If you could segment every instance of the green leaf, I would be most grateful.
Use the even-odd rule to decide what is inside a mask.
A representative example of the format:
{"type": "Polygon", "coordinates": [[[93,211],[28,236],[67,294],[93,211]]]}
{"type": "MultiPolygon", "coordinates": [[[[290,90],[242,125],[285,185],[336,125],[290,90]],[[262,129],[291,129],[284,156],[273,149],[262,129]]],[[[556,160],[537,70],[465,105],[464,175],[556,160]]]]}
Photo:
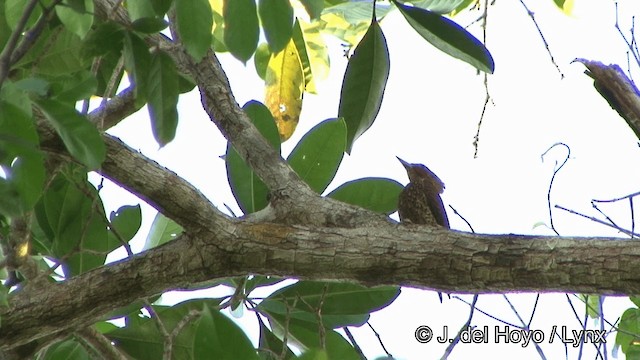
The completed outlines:
{"type": "Polygon", "coordinates": [[[89,70],[81,70],[74,73],[66,75],[62,75],[52,79],[52,83],[49,96],[65,102],[75,102],[79,100],[89,98],[97,90],[97,79],[89,70]]]}
{"type": "Polygon", "coordinates": [[[6,16],[5,15],[5,6],[0,5],[0,48],[5,48],[5,46],[12,32],[8,25],[6,16]]]}
{"type": "Polygon", "coordinates": [[[259,358],[251,342],[243,331],[233,321],[216,310],[205,304],[202,310],[201,316],[198,322],[194,340],[194,359],[236,359],[241,360],[245,359],[249,360],[253,359],[258,360],[259,358]]]}
{"type": "Polygon", "coordinates": [[[134,85],[135,96],[137,105],[142,106],[146,100],[146,96],[149,92],[149,86],[152,82],[149,76],[152,58],[148,48],[143,40],[136,33],[127,32],[124,37],[124,64],[128,74],[130,83],[134,85]]]}
{"type": "Polygon", "coordinates": [[[80,37],[81,39],[85,37],[93,24],[94,5],[92,0],[82,0],[78,1],[70,0],[64,0],[62,4],[55,7],[56,14],[60,20],[67,29],[80,37]]]}
{"type": "Polygon", "coordinates": [[[141,33],[150,34],[156,33],[161,31],[167,27],[168,23],[163,18],[157,17],[143,17],[145,18],[140,18],[132,22],[131,26],[133,30],[141,33]]]}
{"type": "Polygon", "coordinates": [[[257,73],[261,79],[265,80],[269,61],[271,57],[271,53],[267,44],[262,42],[257,48],[255,52],[254,59],[254,65],[257,73]]]}
{"type": "Polygon", "coordinates": [[[106,219],[101,215],[104,211],[102,202],[96,190],[86,179],[86,173],[73,168],[73,170],[59,173],[53,180],[37,206],[40,207],[38,220],[43,228],[48,227],[54,236],[52,248],[54,256],[63,260],[63,270],[67,276],[77,275],[104,264],[108,252],[113,250],[108,241],[106,219]]]}
{"type": "Polygon", "coordinates": [[[158,212],[154,219],[144,245],[143,250],[147,250],[165,243],[174,239],[183,232],[183,228],[171,219],[158,212]]]}
{"type": "Polygon", "coordinates": [[[403,5],[394,0],[393,1],[408,22],[421,36],[435,47],[451,56],[466,62],[480,70],[489,73],[493,73],[494,69],[494,62],[492,56],[483,44],[466,30],[453,21],[431,11],[424,9],[403,5]]]}
{"type": "Polygon", "coordinates": [[[175,4],[177,25],[177,29],[180,34],[182,42],[185,46],[187,51],[196,61],[200,61],[211,47],[212,41],[212,35],[211,31],[213,24],[213,13],[208,0],[175,0],[175,4]]]}
{"type": "Polygon", "coordinates": [[[74,339],[69,339],[54,344],[48,347],[42,359],[91,359],[90,355],[80,343],[74,339]]]}
{"type": "MultiPolygon", "coordinates": [[[[259,178],[243,160],[230,143],[228,143],[225,157],[228,180],[233,194],[240,207],[244,214],[252,213],[264,208],[267,204],[268,189],[259,178]]],[[[280,151],[280,137],[275,122],[271,113],[265,105],[256,101],[251,101],[242,106],[245,112],[259,131],[278,152],[280,151]]]]}
{"type": "MultiPolygon", "coordinates": [[[[275,360],[279,358],[274,355],[279,355],[283,353],[283,349],[285,345],[273,332],[266,327],[262,320],[258,316],[259,327],[260,331],[259,340],[259,347],[262,349],[269,350],[269,352],[265,352],[265,358],[271,360],[275,360]]],[[[296,358],[292,351],[287,347],[285,353],[284,359],[294,359],[296,358]]]]}
{"type": "Polygon", "coordinates": [[[150,0],[151,4],[152,4],[153,8],[158,16],[163,17],[169,10],[173,2],[173,0],[150,0]]]}
{"type": "MultiPolygon", "coordinates": [[[[158,329],[156,320],[136,315],[132,315],[125,318],[125,327],[115,329],[105,335],[116,344],[117,348],[125,352],[132,358],[139,360],[154,360],[163,358],[165,339],[158,329]]],[[[178,323],[184,319],[190,311],[201,311],[205,305],[216,307],[220,304],[218,299],[197,299],[183,302],[170,307],[169,306],[153,305],[153,309],[168,332],[172,332],[178,323]]],[[[197,330],[198,322],[197,317],[185,325],[173,342],[173,359],[194,359],[194,339],[197,330]]]]}
{"type": "Polygon", "coordinates": [[[245,63],[253,54],[256,49],[259,37],[259,32],[258,17],[254,0],[224,0],[223,14],[224,20],[224,41],[227,48],[233,56],[245,63]]]}
{"type": "MultiPolygon", "coordinates": [[[[4,6],[4,14],[8,25],[11,31],[15,30],[15,29],[25,10],[29,2],[22,0],[5,0],[4,5],[0,5],[0,6],[4,6]]],[[[32,27],[40,16],[42,12],[41,11],[41,7],[35,6],[26,23],[26,28],[32,27]]]]}
{"type": "Polygon", "coordinates": [[[385,38],[377,22],[373,20],[370,25],[368,30],[356,48],[354,53],[349,59],[342,85],[338,116],[344,118],[347,126],[347,153],[351,152],[355,140],[367,130],[373,123],[380,109],[389,73],[389,55],[385,38]]]}
{"type": "MultiPolygon", "coordinates": [[[[35,94],[39,96],[45,96],[49,93],[50,89],[50,85],[47,81],[40,78],[28,77],[17,81],[13,84],[17,90],[21,90],[25,92],[35,94]]],[[[29,111],[24,111],[30,114],[30,108],[29,111]]],[[[30,99],[27,103],[31,104],[30,99]]]]}
{"type": "Polygon", "coordinates": [[[100,134],[93,123],[88,121],[86,117],[79,114],[73,106],[54,99],[46,99],[42,98],[35,101],[36,105],[40,108],[61,138],[70,154],[90,169],[97,169],[102,163],[105,158],[106,152],[105,146],[100,134]]]}
{"type": "Polygon", "coordinates": [[[285,326],[288,332],[287,335],[289,343],[295,344],[298,348],[311,350],[314,357],[304,357],[310,359],[318,359],[314,356],[321,356],[323,353],[316,350],[324,347],[327,359],[354,360],[360,360],[361,358],[357,353],[351,344],[347,342],[345,338],[333,330],[325,330],[324,343],[320,344],[320,338],[318,335],[319,330],[318,325],[309,323],[302,322],[296,319],[291,319],[287,320],[283,315],[278,317],[269,317],[270,324],[275,334],[283,334],[285,326]]]}
{"type": "Polygon", "coordinates": [[[283,50],[290,40],[292,35],[293,15],[293,10],[289,0],[259,0],[258,10],[267,42],[272,53],[277,53],[283,50]]]}
{"type": "Polygon", "coordinates": [[[626,354],[633,351],[634,352],[640,350],[640,345],[637,344],[640,331],[640,309],[634,308],[630,308],[625,310],[618,325],[618,329],[615,343],[621,347],[622,351],[626,354]]]}
{"type": "Polygon", "coordinates": [[[110,216],[111,230],[116,232],[121,237],[123,241],[131,241],[140,228],[142,219],[142,217],[140,205],[126,205],[120,207],[117,211],[111,212],[110,216]]]}
{"type": "Polygon", "coordinates": [[[356,180],[350,181],[343,184],[331,192],[326,196],[331,198],[377,212],[389,215],[397,210],[398,197],[404,186],[397,181],[385,178],[362,178],[356,180]]]}
{"type": "Polygon", "coordinates": [[[314,348],[304,352],[296,359],[301,360],[329,360],[329,358],[326,352],[320,349],[316,349],[314,348]]]}
{"type": "Polygon", "coordinates": [[[322,13],[323,10],[325,5],[323,0],[301,0],[300,2],[302,3],[306,11],[312,20],[318,19],[322,13]]]}
{"type": "Polygon", "coordinates": [[[125,2],[131,21],[135,21],[142,18],[148,18],[156,16],[157,12],[154,6],[150,0],[136,0],[134,1],[127,1],[125,2]]]}
{"type": "Polygon", "coordinates": [[[161,147],[162,147],[174,139],[178,121],[177,105],[179,93],[178,86],[178,76],[175,64],[171,58],[163,52],[160,51],[152,55],[148,81],[146,82],[149,115],[151,119],[153,136],[161,147]]]}
{"type": "Polygon", "coordinates": [[[370,313],[385,307],[391,303],[400,294],[400,288],[393,286],[384,286],[369,288],[359,285],[347,283],[330,283],[310,281],[300,281],[295,284],[288,286],[276,291],[270,295],[257,306],[258,310],[274,314],[286,315],[291,318],[317,324],[319,313],[322,318],[322,325],[328,328],[334,328],[352,325],[360,326],[367,320],[370,313]]]}
{"type": "Polygon", "coordinates": [[[303,137],[290,154],[287,160],[294,171],[316,192],[322,193],[333,179],[342,160],[346,144],[346,126],[343,120],[339,118],[324,121],[314,127],[303,137]]]}
{"type": "Polygon", "coordinates": [[[81,55],[82,46],[82,42],[78,36],[65,28],[58,27],[49,29],[45,27],[45,29],[32,48],[19,62],[18,67],[27,68],[30,75],[40,75],[53,76],[66,75],[84,68],[91,63],[85,61],[88,60],[81,55]]]}
{"type": "Polygon", "coordinates": [[[9,216],[16,216],[32,209],[42,194],[45,177],[44,160],[40,150],[38,136],[31,117],[31,109],[23,107],[29,99],[9,82],[6,82],[0,92],[0,165],[6,176],[0,179],[0,213],[9,216]]]}
{"type": "Polygon", "coordinates": [[[107,22],[98,25],[94,30],[89,33],[82,43],[82,56],[89,61],[95,57],[103,56],[110,53],[119,55],[123,45],[124,31],[120,25],[112,22],[107,22]]]}

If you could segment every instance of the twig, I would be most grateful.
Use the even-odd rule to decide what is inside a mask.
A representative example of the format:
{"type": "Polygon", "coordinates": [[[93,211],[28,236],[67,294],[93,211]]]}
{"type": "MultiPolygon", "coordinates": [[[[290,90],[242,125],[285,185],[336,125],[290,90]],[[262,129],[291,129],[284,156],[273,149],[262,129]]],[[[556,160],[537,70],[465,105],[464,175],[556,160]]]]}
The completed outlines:
{"type": "Polygon", "coordinates": [[[468,318],[464,325],[460,328],[454,339],[450,343],[445,350],[441,358],[442,359],[447,359],[453,350],[455,346],[459,343],[462,332],[469,328],[473,317],[474,312],[476,308],[476,305],[479,295],[475,294],[472,301],[470,305],[470,310],[468,318]]]}
{"type": "Polygon", "coordinates": [[[454,214],[461,218],[467,225],[469,228],[471,232],[471,233],[475,233],[475,232],[468,220],[460,214],[453,206],[449,205],[449,207],[453,210],[454,214]]]}
{"type": "MultiPolygon", "coordinates": [[[[477,311],[490,318],[505,325],[510,326],[516,328],[521,328],[521,327],[515,324],[506,321],[490,314],[486,312],[479,308],[475,307],[475,311],[477,311]]],[[[470,306],[473,304],[455,295],[451,297],[455,299],[456,299],[470,306]]]]}
{"type": "MultiPolygon", "coordinates": [[[[478,153],[480,133],[481,128],[482,124],[488,105],[491,100],[491,98],[488,86],[488,74],[485,72],[483,76],[483,82],[485,90],[485,97],[482,109],[480,118],[477,125],[477,130],[472,143],[474,148],[474,158],[478,158],[478,153]]],[[[484,4],[484,8],[482,17],[483,21],[482,27],[483,31],[483,44],[486,44],[487,35],[486,33],[488,13],[488,9],[489,5],[488,0],[485,0],[484,4]]]]}
{"type": "Polygon", "coordinates": [[[7,41],[3,50],[0,54],[0,87],[1,87],[9,72],[14,51],[23,32],[29,18],[39,1],[37,0],[30,0],[27,4],[21,18],[19,19],[13,32],[7,41]]]}
{"type": "Polygon", "coordinates": [[[557,166],[558,162],[556,160],[556,167],[553,172],[549,185],[547,194],[548,212],[549,212],[550,224],[551,229],[559,236],[559,232],[555,228],[553,221],[552,211],[551,204],[551,191],[557,174],[567,162],[570,157],[571,153],[570,147],[563,143],[556,143],[547,149],[541,156],[541,159],[544,163],[544,156],[552,149],[557,146],[564,146],[568,151],[566,156],[564,160],[561,165],[557,166]]]}
{"type": "Polygon", "coordinates": [[[640,236],[640,234],[632,232],[623,228],[616,226],[601,220],[594,217],[583,214],[563,207],[559,205],[555,205],[555,208],[569,212],[569,213],[583,217],[595,222],[615,229],[630,236],[640,236]]]}
{"type": "Polygon", "coordinates": [[[362,360],[367,360],[367,359],[362,350],[356,341],[353,335],[348,328],[349,327],[342,327],[343,330],[349,339],[355,350],[362,360]]]}
{"type": "Polygon", "coordinates": [[[553,56],[549,46],[537,21],[535,18],[534,12],[531,11],[524,2],[523,0],[520,0],[520,2],[527,12],[529,17],[530,17],[537,30],[544,45],[550,57],[550,59],[552,63],[556,68],[560,75],[562,80],[565,77],[555,60],[553,56]]]}
{"type": "Polygon", "coordinates": [[[393,357],[389,351],[385,347],[380,335],[370,323],[371,322],[367,321],[367,324],[372,331],[376,337],[383,350],[389,358],[393,358],[393,357]]]}
{"type": "Polygon", "coordinates": [[[616,0],[615,5],[615,27],[627,45],[629,50],[633,55],[635,59],[638,66],[640,66],[640,55],[638,52],[637,44],[635,40],[635,20],[634,16],[632,19],[631,36],[631,40],[628,40],[622,31],[619,25],[618,3],[616,0]]]}
{"type": "MultiPolygon", "coordinates": [[[[503,297],[506,301],[515,315],[521,323],[523,325],[518,328],[520,328],[524,330],[529,331],[529,325],[524,322],[519,313],[515,307],[508,298],[506,294],[501,295],[503,296],[503,297]]],[[[542,359],[546,359],[546,357],[544,353],[538,343],[534,341],[533,344],[535,347],[539,355],[542,359]]]]}
{"type": "Polygon", "coordinates": [[[117,360],[126,360],[127,358],[124,354],[119,351],[116,347],[112,345],[109,339],[92,327],[87,327],[75,333],[76,335],[89,345],[102,359],[117,360]]]}

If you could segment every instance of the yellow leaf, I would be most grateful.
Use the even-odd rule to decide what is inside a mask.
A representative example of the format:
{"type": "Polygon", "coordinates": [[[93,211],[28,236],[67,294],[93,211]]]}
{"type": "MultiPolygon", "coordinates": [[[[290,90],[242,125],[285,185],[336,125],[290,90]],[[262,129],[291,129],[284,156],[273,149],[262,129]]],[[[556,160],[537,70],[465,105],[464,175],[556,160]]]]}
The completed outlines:
{"type": "Polygon", "coordinates": [[[329,59],[327,47],[320,32],[319,22],[307,23],[303,21],[299,20],[300,27],[303,33],[302,40],[304,48],[300,49],[301,44],[297,43],[298,39],[294,32],[294,42],[296,42],[304,71],[305,81],[305,91],[313,94],[317,93],[316,84],[317,80],[322,80],[327,78],[329,71],[329,59]]]}
{"type": "Polygon", "coordinates": [[[276,54],[272,54],[268,64],[265,80],[266,88],[265,103],[271,112],[276,122],[281,140],[285,141],[291,137],[298,123],[302,106],[302,97],[305,86],[304,79],[304,74],[299,55],[293,40],[291,40],[284,50],[276,54]]]}
{"type": "Polygon", "coordinates": [[[370,21],[362,21],[355,23],[350,23],[343,17],[334,13],[328,13],[321,16],[324,31],[329,33],[348,43],[352,47],[357,45],[366,32],[370,24],[370,21]]]}

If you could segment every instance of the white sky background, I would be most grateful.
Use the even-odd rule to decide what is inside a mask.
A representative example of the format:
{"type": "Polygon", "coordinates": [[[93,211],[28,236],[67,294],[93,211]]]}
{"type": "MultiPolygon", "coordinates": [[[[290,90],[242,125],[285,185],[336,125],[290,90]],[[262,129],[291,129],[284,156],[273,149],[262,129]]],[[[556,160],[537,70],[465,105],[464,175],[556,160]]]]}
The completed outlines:
{"type": "MultiPolygon", "coordinates": [[[[455,207],[479,233],[554,234],[546,226],[533,227],[538,222],[549,223],[546,195],[555,162],[564,160],[565,148],[556,148],[541,162],[541,154],[557,141],[571,146],[571,159],[557,176],[551,202],[597,217],[589,200],[620,197],[640,190],[640,147],[631,129],[593,88],[591,79],[583,74],[584,65],[569,62],[578,57],[627,66],[626,46],[615,28],[614,2],[578,0],[573,16],[566,16],[554,7],[552,0],[528,2],[565,77],[563,81],[552,63],[536,29],[519,1],[498,0],[490,9],[487,43],[496,63],[495,74],[488,78],[492,100],[481,128],[478,158],[474,160],[472,143],[485,96],[482,77],[470,66],[439,52],[415,33],[396,10],[380,23],[388,41],[392,67],[382,107],[375,125],[356,142],[351,156],[346,156],[329,191],[348,180],[371,176],[387,177],[406,183],[406,173],[395,157],[427,164],[445,183],[444,202],[455,207]]],[[[227,183],[224,161],[218,157],[225,153],[226,142],[201,108],[197,92],[179,99],[180,123],[175,140],[160,151],[152,137],[146,108],[109,131],[194,184],[223,212],[225,203],[240,214],[227,183]]],[[[439,303],[436,293],[405,288],[393,305],[371,316],[371,321],[391,354],[400,359],[440,358],[446,345],[436,343],[420,344],[413,337],[418,325],[430,325],[437,334],[445,324],[454,334],[468,317],[468,306],[454,299],[439,303]]],[[[305,132],[322,120],[337,116],[341,83],[346,62],[338,42],[328,39],[333,49],[330,78],[319,85],[319,95],[305,94],[302,118],[292,139],[283,144],[283,156],[288,154],[305,132]]],[[[548,344],[551,325],[567,325],[569,330],[581,330],[563,294],[542,295],[531,328],[543,330],[546,338],[542,348],[547,358],[564,358],[565,348],[558,340],[548,344]]],[[[239,105],[253,99],[263,100],[263,82],[256,76],[252,60],[245,66],[227,54],[219,55],[239,105]]],[[[540,358],[532,344],[523,349],[519,344],[495,344],[458,345],[450,358],[463,359],[485,354],[498,358],[540,358]]],[[[615,231],[555,209],[553,222],[561,235],[600,236],[622,236],[615,231]]],[[[520,323],[501,295],[482,295],[476,307],[506,321],[520,323]]],[[[136,204],[140,201],[108,183],[102,191],[108,212],[124,204],[136,204]]],[[[367,326],[352,331],[369,358],[385,355],[367,326]]],[[[640,15],[640,1],[620,0],[620,18],[622,30],[628,37],[632,15],[640,15]]],[[[530,318],[535,295],[528,294],[508,296],[526,322],[530,318]]],[[[608,298],[605,303],[606,316],[612,323],[631,303],[625,298],[608,298]]],[[[619,225],[630,227],[628,203],[602,206],[619,225]]],[[[137,248],[141,247],[155,212],[146,205],[137,248]]],[[[255,316],[247,311],[239,320],[256,340],[255,316]]],[[[476,312],[473,325],[490,325],[490,340],[498,322],[476,312]]],[[[481,14],[476,11],[453,18],[464,27],[481,14]]],[[[452,228],[469,231],[464,222],[448,210],[452,228]]],[[[585,346],[584,355],[593,359],[593,346],[585,346]]],[[[478,23],[468,29],[481,39],[478,23]]],[[[569,358],[578,358],[578,349],[569,348],[569,358]]],[[[614,342],[614,333],[606,343],[610,352],[614,342]]],[[[178,297],[164,297],[169,304],[177,301],[178,297]]],[[[585,309],[575,302],[581,317],[585,309]]]]}

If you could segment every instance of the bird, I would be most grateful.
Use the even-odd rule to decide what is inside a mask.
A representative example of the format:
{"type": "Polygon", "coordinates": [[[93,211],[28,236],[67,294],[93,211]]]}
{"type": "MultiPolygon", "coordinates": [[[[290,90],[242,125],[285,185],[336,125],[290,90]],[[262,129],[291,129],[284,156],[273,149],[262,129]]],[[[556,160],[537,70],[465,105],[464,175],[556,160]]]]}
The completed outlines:
{"type": "Polygon", "coordinates": [[[443,191],[445,187],[443,182],[425,165],[409,163],[397,157],[404,167],[409,178],[409,182],[401,192],[398,201],[398,212],[401,223],[408,223],[424,225],[440,226],[449,229],[449,221],[440,195],[443,191]]]}

